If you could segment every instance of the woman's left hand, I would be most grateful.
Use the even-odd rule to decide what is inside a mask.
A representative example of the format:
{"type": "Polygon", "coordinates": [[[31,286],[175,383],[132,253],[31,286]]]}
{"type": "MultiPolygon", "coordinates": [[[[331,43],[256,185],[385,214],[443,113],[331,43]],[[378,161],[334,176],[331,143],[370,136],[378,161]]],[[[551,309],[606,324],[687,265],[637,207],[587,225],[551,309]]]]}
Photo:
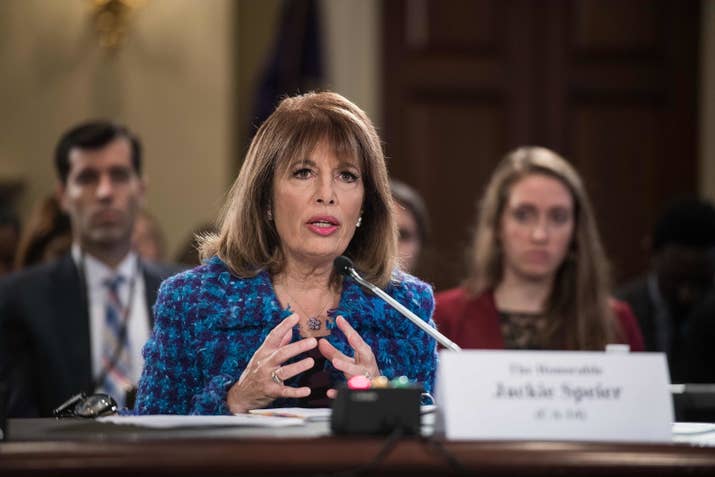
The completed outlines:
{"type": "MultiPolygon", "coordinates": [[[[370,347],[342,316],[336,317],[336,323],[338,327],[343,333],[354,352],[354,357],[348,357],[337,349],[325,339],[320,339],[318,345],[320,352],[326,359],[330,360],[333,366],[345,374],[346,380],[356,375],[362,375],[371,379],[381,374],[374,355],[370,347]]],[[[334,398],[337,392],[331,388],[327,393],[329,398],[334,398]]]]}

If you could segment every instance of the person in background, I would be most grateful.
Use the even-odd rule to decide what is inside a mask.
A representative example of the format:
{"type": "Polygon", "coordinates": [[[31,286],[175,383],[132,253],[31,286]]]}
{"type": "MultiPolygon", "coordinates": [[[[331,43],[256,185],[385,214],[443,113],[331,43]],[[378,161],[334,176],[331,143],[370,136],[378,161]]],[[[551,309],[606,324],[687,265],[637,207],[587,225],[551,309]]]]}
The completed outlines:
{"type": "Polygon", "coordinates": [[[680,382],[693,377],[690,368],[693,363],[687,358],[690,349],[689,342],[691,315],[713,289],[715,270],[713,255],[715,248],[715,207],[708,201],[697,198],[686,198],[675,201],[667,208],[657,221],[652,232],[652,256],[650,270],[646,275],[627,284],[617,291],[617,296],[629,303],[638,318],[644,337],[646,350],[665,352],[668,358],[672,382],[680,382]]]}
{"type": "Polygon", "coordinates": [[[285,98],[257,131],[224,208],[218,234],[204,238],[200,251],[205,264],[167,280],[161,288],[155,309],[156,326],[145,348],[145,366],[139,387],[135,412],[142,414],[225,414],[272,406],[328,407],[336,385],[356,375],[393,378],[403,375],[422,383],[428,392],[432,389],[436,363],[436,341],[353,280],[334,271],[333,260],[344,254],[351,258],[357,270],[427,322],[432,323],[433,297],[431,287],[396,268],[396,233],[388,177],[380,140],[369,118],[357,106],[338,94],[325,92],[285,98]]]}
{"type": "Polygon", "coordinates": [[[14,259],[20,235],[20,222],[16,214],[4,206],[0,208],[0,276],[10,273],[13,269],[14,263],[14,259]]]}
{"type": "Polygon", "coordinates": [[[69,216],[63,211],[56,195],[52,194],[42,198],[32,211],[20,238],[20,241],[15,259],[15,269],[19,270],[33,265],[50,262],[62,256],[70,250],[72,242],[72,234],[69,216]]]}
{"type": "Polygon", "coordinates": [[[166,237],[156,217],[145,209],[141,209],[135,221],[132,237],[132,246],[142,259],[154,262],[165,262],[166,256],[166,237]]]}
{"type": "Polygon", "coordinates": [[[145,187],[141,174],[142,157],[139,140],[126,128],[107,121],[91,121],[74,127],[61,136],[55,151],[55,162],[58,178],[57,192],[62,209],[70,216],[73,242],[71,251],[55,261],[23,270],[0,280],[0,386],[8,390],[6,415],[13,417],[52,416],[52,410],[77,393],[100,391],[109,393],[122,405],[131,405],[131,391],[141,372],[143,359],[140,351],[149,335],[152,323],[151,310],[161,280],[171,273],[167,270],[142,260],[131,249],[131,236],[135,218],[143,202],[145,187]]]}
{"type": "Polygon", "coordinates": [[[400,268],[409,273],[414,273],[418,266],[422,252],[427,242],[429,234],[429,218],[424,201],[417,191],[403,182],[393,179],[390,184],[398,230],[398,253],[400,268]]]}
{"type": "MultiPolygon", "coordinates": [[[[687,331],[684,336],[682,350],[676,366],[671,366],[675,372],[675,376],[671,370],[671,381],[679,383],[715,383],[715,339],[715,291],[710,290],[701,303],[696,304],[687,319],[687,331]]],[[[707,422],[713,422],[715,415],[711,414],[707,422]]]]}
{"type": "Polygon", "coordinates": [[[610,298],[607,265],[591,205],[582,181],[573,167],[553,151],[539,147],[521,147],[508,153],[495,170],[481,200],[468,276],[461,287],[436,294],[435,320],[442,332],[464,348],[579,350],[603,350],[609,343],[627,343],[632,351],[643,350],[642,337],[635,318],[626,304],[610,298]]]}
{"type": "Polygon", "coordinates": [[[198,226],[189,234],[189,236],[179,248],[176,255],[176,263],[185,266],[192,268],[202,263],[199,257],[199,248],[202,237],[209,235],[216,234],[217,230],[216,226],[212,223],[206,223],[198,226]]]}

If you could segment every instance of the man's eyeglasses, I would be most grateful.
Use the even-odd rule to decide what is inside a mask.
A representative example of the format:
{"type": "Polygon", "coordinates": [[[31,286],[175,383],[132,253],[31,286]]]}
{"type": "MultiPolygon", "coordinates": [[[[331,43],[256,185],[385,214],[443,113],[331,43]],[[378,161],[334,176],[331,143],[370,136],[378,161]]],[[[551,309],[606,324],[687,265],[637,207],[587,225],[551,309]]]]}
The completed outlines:
{"type": "Polygon", "coordinates": [[[67,417],[72,417],[93,418],[110,415],[116,413],[117,409],[117,404],[113,398],[107,394],[100,393],[88,395],[84,393],[80,393],[75,395],[63,403],[53,411],[53,415],[58,418],[67,417]]]}

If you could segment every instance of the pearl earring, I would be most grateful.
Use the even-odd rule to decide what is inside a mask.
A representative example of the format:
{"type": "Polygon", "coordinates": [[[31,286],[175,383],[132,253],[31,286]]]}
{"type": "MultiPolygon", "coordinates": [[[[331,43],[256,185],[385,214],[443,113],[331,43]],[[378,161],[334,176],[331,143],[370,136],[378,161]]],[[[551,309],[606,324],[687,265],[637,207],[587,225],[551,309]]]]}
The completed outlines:
{"type": "Polygon", "coordinates": [[[358,221],[357,219],[356,227],[360,227],[362,222],[362,216],[363,215],[359,216],[358,221]]]}
{"type": "Polygon", "coordinates": [[[272,209],[271,211],[270,207],[267,211],[267,217],[268,221],[273,221],[272,209]]]}

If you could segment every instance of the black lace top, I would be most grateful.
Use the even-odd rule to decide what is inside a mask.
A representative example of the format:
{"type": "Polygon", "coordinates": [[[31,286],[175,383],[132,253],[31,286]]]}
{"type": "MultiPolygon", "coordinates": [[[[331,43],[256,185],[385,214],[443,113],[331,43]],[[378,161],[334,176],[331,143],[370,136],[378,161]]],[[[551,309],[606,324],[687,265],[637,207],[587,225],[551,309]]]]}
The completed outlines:
{"type": "Polygon", "coordinates": [[[504,342],[505,349],[518,349],[535,350],[546,349],[543,340],[544,332],[547,322],[546,316],[542,314],[532,313],[514,312],[499,310],[500,320],[500,326],[504,342]]]}

